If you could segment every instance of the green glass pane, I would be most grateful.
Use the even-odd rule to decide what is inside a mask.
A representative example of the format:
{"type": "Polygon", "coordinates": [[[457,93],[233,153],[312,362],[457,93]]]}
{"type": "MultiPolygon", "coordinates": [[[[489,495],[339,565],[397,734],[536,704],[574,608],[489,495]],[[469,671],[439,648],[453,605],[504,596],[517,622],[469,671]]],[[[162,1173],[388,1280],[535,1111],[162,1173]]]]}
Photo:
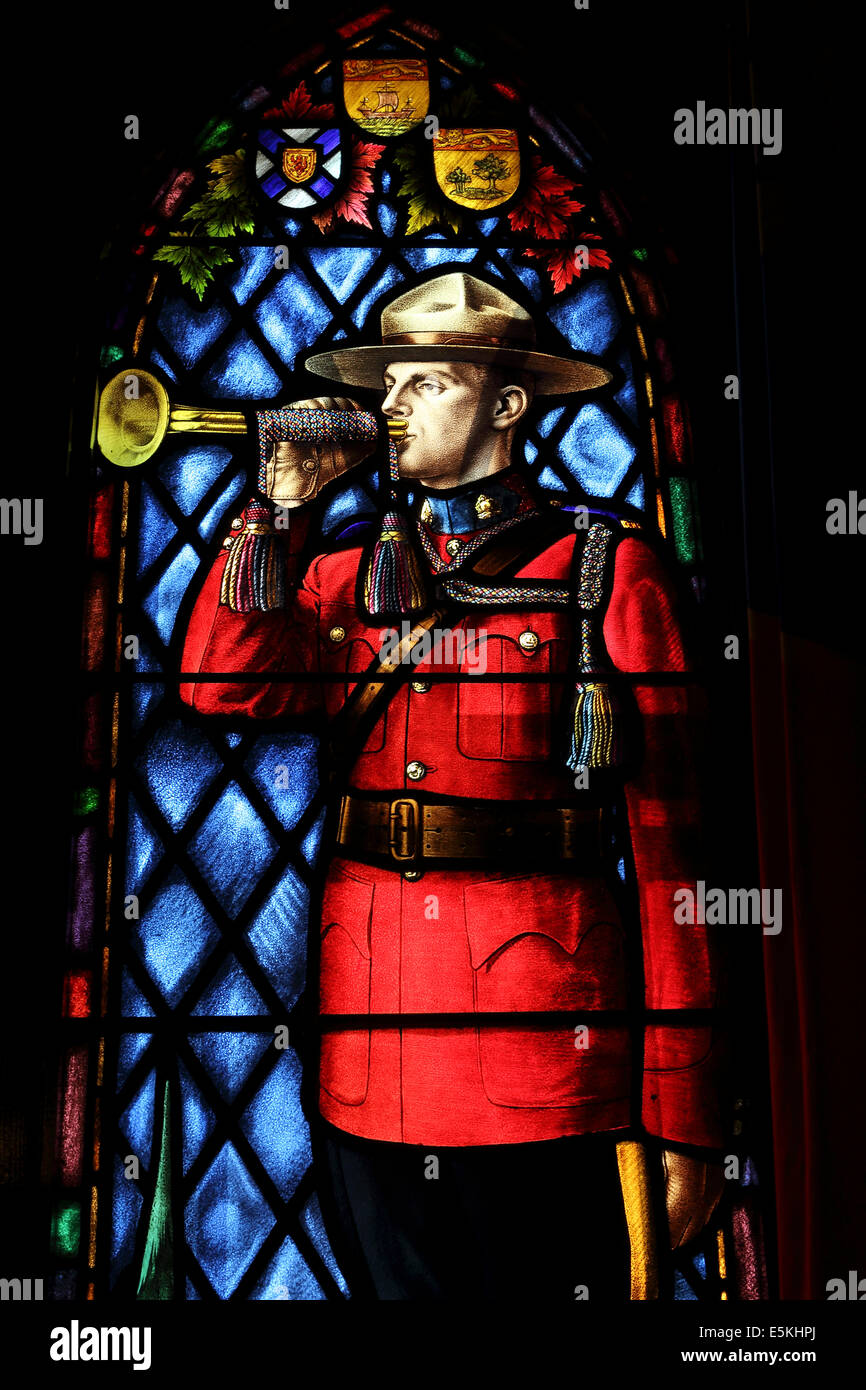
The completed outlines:
{"type": "Polygon", "coordinates": [[[672,476],[669,480],[669,488],[675,548],[679,561],[684,564],[693,564],[696,557],[696,545],[693,521],[693,504],[690,480],[682,476],[672,476]]]}
{"type": "Polygon", "coordinates": [[[74,797],[73,812],[76,816],[84,816],[96,810],[99,804],[100,796],[98,788],[92,787],[86,787],[76,792],[74,797]]]}
{"type": "Polygon", "coordinates": [[[53,1253],[71,1258],[77,1255],[80,1237],[81,1211],[79,1202],[66,1202],[56,1207],[52,1221],[51,1241],[53,1253]]]}
{"type": "Polygon", "coordinates": [[[233,130],[233,122],[229,119],[222,119],[214,118],[204,128],[199,136],[196,149],[200,153],[206,153],[223,148],[230,140],[233,130]]]}

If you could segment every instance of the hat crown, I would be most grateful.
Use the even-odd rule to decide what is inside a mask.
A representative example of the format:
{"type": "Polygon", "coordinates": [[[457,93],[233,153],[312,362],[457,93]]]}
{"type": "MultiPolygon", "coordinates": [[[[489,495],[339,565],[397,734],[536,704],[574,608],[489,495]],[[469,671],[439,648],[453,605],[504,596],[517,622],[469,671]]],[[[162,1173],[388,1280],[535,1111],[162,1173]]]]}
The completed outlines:
{"type": "Polygon", "coordinates": [[[384,343],[398,335],[424,333],[473,335],[492,340],[508,339],[524,344],[535,343],[535,331],[532,318],[522,306],[494,286],[464,272],[453,272],[421,283],[393,301],[382,310],[381,324],[384,343]]]}

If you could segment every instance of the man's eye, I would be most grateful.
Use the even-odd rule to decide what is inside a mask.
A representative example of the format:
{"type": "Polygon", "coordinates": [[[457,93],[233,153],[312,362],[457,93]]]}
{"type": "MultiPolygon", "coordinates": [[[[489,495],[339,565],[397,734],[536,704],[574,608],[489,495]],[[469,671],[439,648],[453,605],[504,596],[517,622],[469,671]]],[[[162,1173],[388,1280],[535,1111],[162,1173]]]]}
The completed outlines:
{"type": "Polygon", "coordinates": [[[441,392],[444,389],[440,383],[433,381],[422,381],[420,385],[422,389],[431,390],[437,393],[441,392]]]}

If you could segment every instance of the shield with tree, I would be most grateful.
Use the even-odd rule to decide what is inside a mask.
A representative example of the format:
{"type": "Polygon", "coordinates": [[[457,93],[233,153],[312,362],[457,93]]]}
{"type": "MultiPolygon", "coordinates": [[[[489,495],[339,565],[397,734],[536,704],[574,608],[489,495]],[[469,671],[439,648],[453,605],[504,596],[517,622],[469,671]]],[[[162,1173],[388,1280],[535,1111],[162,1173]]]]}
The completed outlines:
{"type": "Polygon", "coordinates": [[[458,196],[463,196],[466,186],[470,181],[469,176],[460,166],[447,173],[446,182],[455,185],[458,196]]]}
{"type": "Polygon", "coordinates": [[[487,180],[488,184],[487,195],[498,194],[502,192],[496,185],[497,180],[506,176],[509,172],[509,166],[504,160],[491,151],[481,159],[475,162],[472,167],[474,175],[487,180]]]}

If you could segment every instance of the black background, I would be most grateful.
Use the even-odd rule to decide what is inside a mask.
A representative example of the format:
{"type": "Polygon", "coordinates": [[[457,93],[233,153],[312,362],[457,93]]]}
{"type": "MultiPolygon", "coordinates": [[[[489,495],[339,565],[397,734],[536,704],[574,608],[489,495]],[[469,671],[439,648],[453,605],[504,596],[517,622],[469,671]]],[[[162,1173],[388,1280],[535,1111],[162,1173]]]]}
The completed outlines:
{"type": "MultiPolygon", "coordinates": [[[[596,127],[596,165],[607,165],[650,246],[659,246],[659,227],[678,256],[668,275],[686,396],[692,406],[711,597],[709,635],[743,631],[744,604],[783,614],[787,628],[851,654],[859,638],[852,596],[859,537],[826,541],[824,501],[858,486],[862,448],[844,390],[852,371],[838,335],[848,306],[844,183],[847,128],[835,63],[848,38],[826,5],[805,30],[792,8],[770,4],[595,1],[580,12],[567,0],[539,0],[531,5],[397,5],[484,49],[495,30],[517,68],[563,119],[588,113],[596,127]],[[783,153],[759,159],[765,226],[763,275],[757,233],[754,152],[673,144],[673,112],[698,100],[717,106],[783,107],[783,153]],[[766,534],[766,563],[744,567],[741,450],[763,478],[774,460],[776,491],[749,487],[748,524],[766,534]],[[741,372],[741,406],[723,400],[724,376],[741,372]]],[[[76,764],[75,685],[80,594],[81,478],[66,473],[71,410],[84,433],[100,326],[94,321],[100,249],[157,187],[163,159],[180,157],[201,125],[244,80],[267,72],[275,32],[281,61],[338,11],[337,5],[293,0],[288,14],[261,0],[241,4],[115,3],[24,12],[5,58],[11,100],[5,144],[7,344],[3,496],[45,498],[45,537],[41,547],[24,547],[19,537],[0,537],[0,573],[4,669],[2,735],[6,816],[0,844],[5,972],[3,1094],[14,1142],[2,1176],[3,1272],[42,1264],[48,1210],[41,1181],[44,1107],[51,1102],[67,880],[70,792],[76,764]],[[124,116],[140,117],[141,141],[124,140],[124,116]]],[[[718,816],[730,824],[733,855],[748,863],[752,850],[747,757],[719,791],[718,816]]],[[[747,716],[745,675],[718,673],[730,686],[735,733],[747,716]]]]}

